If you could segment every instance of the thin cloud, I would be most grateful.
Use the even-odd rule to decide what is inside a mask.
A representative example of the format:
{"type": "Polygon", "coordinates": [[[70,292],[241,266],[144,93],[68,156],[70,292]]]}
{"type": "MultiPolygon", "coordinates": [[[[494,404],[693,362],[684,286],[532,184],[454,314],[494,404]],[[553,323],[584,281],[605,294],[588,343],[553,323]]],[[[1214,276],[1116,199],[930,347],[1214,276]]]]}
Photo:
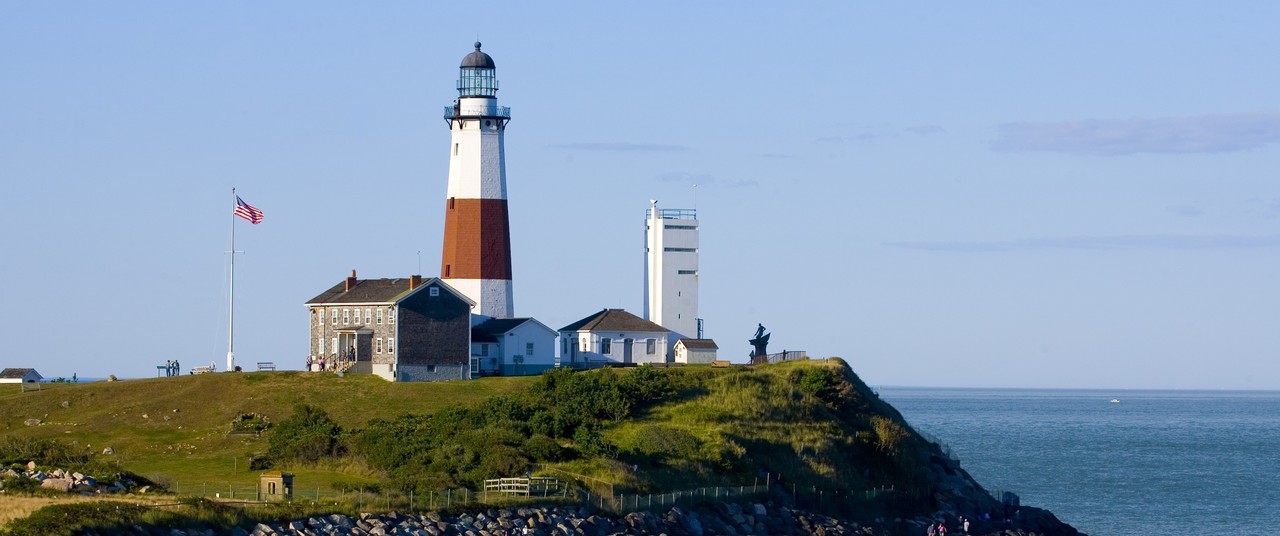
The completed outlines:
{"type": "Polygon", "coordinates": [[[768,159],[792,159],[796,157],[788,154],[777,153],[764,153],[757,156],[768,159]]]}
{"type": "Polygon", "coordinates": [[[657,144],[629,143],[622,142],[614,143],[600,143],[585,142],[581,143],[556,144],[549,147],[569,150],[594,151],[637,152],[678,152],[690,150],[687,146],[679,145],[657,144]]]}
{"type": "Polygon", "coordinates": [[[1045,123],[1020,122],[1003,124],[998,127],[998,137],[991,143],[994,149],[1008,151],[1043,151],[1085,155],[1099,155],[1110,156],[1143,153],[1174,154],[1231,152],[1252,149],[1280,141],[1280,113],[1241,113],[1190,117],[1114,120],[1091,120],[1045,123]]]}
{"type": "Polygon", "coordinates": [[[928,136],[945,132],[944,128],[938,125],[919,125],[905,128],[904,131],[921,136],[928,136]]]}
{"type": "Polygon", "coordinates": [[[1048,238],[1029,238],[1007,241],[941,242],[883,242],[881,246],[902,249],[942,252],[1007,252],[1060,249],[1081,250],[1198,250],[1221,249],[1251,249],[1280,247],[1280,235],[1130,235],[1126,236],[1091,236],[1048,238]]]}
{"type": "Polygon", "coordinates": [[[861,133],[849,136],[825,136],[817,138],[816,141],[822,143],[835,143],[858,142],[867,142],[876,139],[878,135],[871,133],[861,133]]]}
{"type": "Polygon", "coordinates": [[[709,174],[695,174],[684,172],[669,172],[658,175],[656,179],[662,182],[670,182],[685,183],[702,187],[731,188],[737,188],[758,187],[758,182],[751,179],[721,179],[709,174]]]}

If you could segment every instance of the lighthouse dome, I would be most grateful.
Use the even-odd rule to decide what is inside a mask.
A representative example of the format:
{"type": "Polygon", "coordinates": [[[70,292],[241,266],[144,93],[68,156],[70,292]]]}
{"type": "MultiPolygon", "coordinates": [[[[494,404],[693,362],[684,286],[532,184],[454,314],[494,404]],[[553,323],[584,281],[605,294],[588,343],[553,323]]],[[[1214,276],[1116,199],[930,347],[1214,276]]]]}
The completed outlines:
{"type": "Polygon", "coordinates": [[[461,63],[460,68],[466,68],[494,69],[495,65],[494,61],[488,54],[481,51],[481,43],[478,41],[474,43],[475,50],[464,57],[461,63]]]}

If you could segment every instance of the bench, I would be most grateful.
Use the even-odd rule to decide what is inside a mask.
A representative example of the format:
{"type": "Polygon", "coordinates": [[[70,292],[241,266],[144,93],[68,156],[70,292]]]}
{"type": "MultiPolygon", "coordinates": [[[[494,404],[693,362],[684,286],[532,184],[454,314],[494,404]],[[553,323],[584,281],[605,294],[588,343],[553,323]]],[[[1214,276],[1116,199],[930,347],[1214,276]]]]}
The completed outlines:
{"type": "Polygon", "coordinates": [[[257,362],[257,371],[275,371],[276,369],[274,362],[257,362]]]}
{"type": "Polygon", "coordinates": [[[731,363],[726,360],[716,360],[711,362],[711,366],[719,368],[726,367],[730,367],[731,363]]]}
{"type": "Polygon", "coordinates": [[[210,366],[197,366],[190,369],[190,374],[201,374],[213,372],[213,368],[210,366]]]}

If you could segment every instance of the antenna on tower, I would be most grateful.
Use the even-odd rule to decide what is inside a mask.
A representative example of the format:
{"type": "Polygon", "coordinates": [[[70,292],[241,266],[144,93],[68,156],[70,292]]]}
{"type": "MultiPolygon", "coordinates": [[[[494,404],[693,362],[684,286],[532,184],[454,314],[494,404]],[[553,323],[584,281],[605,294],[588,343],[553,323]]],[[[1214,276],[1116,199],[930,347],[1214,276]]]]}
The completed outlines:
{"type": "Polygon", "coordinates": [[[696,212],[697,206],[697,188],[698,186],[696,182],[692,184],[693,194],[693,208],[696,212]]]}

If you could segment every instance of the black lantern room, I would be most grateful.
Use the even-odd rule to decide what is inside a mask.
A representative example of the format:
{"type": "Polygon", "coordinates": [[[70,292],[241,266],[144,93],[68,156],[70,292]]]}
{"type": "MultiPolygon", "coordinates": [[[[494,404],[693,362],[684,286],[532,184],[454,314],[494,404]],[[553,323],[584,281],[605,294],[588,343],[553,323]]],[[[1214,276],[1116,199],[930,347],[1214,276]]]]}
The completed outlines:
{"type": "Polygon", "coordinates": [[[481,51],[481,43],[477,41],[475,45],[475,50],[463,58],[460,67],[460,76],[458,82],[458,90],[460,98],[473,97],[495,97],[498,86],[495,76],[495,65],[493,59],[487,54],[481,51]]]}

